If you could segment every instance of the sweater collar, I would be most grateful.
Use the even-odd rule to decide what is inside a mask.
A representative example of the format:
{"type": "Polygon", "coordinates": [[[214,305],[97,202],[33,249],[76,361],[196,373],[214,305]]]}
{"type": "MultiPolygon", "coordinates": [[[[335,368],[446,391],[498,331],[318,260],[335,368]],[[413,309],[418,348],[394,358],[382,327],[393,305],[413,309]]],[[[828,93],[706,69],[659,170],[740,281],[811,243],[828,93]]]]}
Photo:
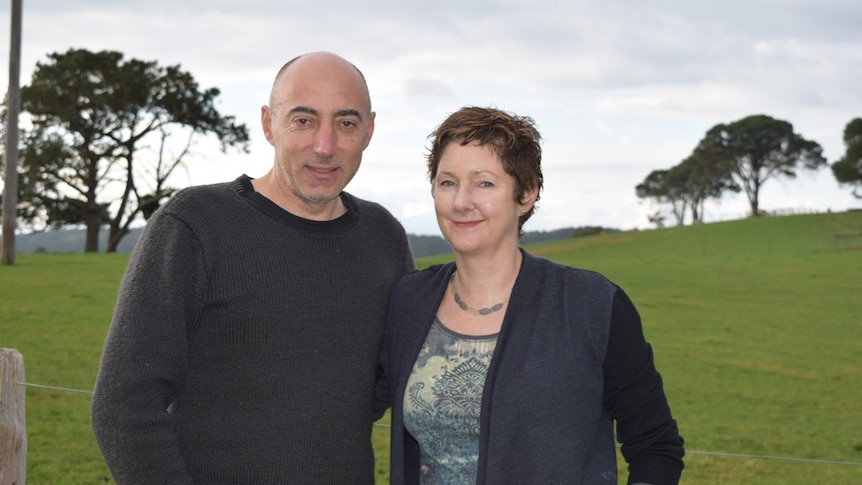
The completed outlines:
{"type": "Polygon", "coordinates": [[[231,183],[231,188],[257,210],[278,222],[282,224],[309,235],[320,236],[339,236],[345,234],[355,227],[359,220],[359,215],[355,198],[347,192],[343,192],[339,195],[347,209],[346,213],[335,219],[326,221],[318,221],[299,217],[285,210],[255,190],[252,182],[252,178],[244,174],[231,183]]]}

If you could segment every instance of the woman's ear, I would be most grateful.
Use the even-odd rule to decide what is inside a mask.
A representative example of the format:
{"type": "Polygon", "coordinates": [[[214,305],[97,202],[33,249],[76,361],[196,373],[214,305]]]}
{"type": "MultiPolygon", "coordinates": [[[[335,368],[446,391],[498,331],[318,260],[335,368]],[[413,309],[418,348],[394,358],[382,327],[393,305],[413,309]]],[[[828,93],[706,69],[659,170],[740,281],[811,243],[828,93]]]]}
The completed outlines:
{"type": "Polygon", "coordinates": [[[528,212],[535,204],[537,200],[538,194],[538,189],[532,189],[525,191],[521,198],[520,205],[528,212]]]}

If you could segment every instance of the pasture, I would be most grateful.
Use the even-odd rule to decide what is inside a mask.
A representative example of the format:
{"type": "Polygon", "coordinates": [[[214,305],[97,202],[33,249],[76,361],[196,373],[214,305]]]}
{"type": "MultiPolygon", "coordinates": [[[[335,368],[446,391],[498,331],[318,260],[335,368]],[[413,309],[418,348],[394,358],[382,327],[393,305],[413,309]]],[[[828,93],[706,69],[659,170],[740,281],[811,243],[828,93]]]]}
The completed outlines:
{"type": "MultiPolygon", "coordinates": [[[[859,417],[862,384],[862,211],[740,220],[687,227],[599,235],[527,246],[530,252],[577,267],[598,270],[624,288],[638,308],[688,451],[682,484],[862,484],[862,421],[859,417]]],[[[112,483],[89,428],[90,394],[118,286],[129,255],[119,254],[18,254],[15,266],[0,266],[0,347],[16,348],[24,355],[27,382],[36,386],[27,387],[27,482],[33,484],[91,484],[112,483]]],[[[378,483],[387,483],[388,429],[378,425],[373,436],[378,456],[378,483]]],[[[449,259],[444,256],[417,260],[419,267],[449,259]]]]}

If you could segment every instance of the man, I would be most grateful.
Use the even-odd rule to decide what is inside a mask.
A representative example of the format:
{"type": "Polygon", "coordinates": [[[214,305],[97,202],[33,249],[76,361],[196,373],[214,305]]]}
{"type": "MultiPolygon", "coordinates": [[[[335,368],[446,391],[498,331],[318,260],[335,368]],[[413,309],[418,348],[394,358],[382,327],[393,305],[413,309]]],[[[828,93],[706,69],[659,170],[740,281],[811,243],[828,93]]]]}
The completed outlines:
{"type": "Polygon", "coordinates": [[[250,484],[281,483],[372,484],[374,465],[371,437],[374,379],[390,289],[401,275],[414,268],[404,228],[383,207],[342,192],[360,166],[362,154],[373,134],[375,117],[364,78],[355,66],[331,52],[305,54],[287,63],[276,76],[268,105],[261,108],[262,131],[275,150],[274,165],[266,175],[253,180],[244,175],[233,182],[189,188],[176,195],[150,219],[129,262],[106,341],[92,405],[92,423],[97,441],[117,484],[250,484]]]}

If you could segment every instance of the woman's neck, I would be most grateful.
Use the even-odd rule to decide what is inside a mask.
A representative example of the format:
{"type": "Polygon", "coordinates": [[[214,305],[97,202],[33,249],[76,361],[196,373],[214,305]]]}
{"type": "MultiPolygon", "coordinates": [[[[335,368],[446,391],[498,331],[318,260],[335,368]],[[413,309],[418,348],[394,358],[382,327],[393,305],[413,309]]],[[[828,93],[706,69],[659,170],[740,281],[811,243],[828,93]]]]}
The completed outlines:
{"type": "Polygon", "coordinates": [[[503,294],[507,299],[519,272],[523,257],[521,250],[516,247],[514,251],[483,258],[471,255],[455,254],[456,272],[454,282],[459,291],[459,295],[467,301],[471,297],[476,304],[481,305],[483,301],[499,300],[503,294]]]}

